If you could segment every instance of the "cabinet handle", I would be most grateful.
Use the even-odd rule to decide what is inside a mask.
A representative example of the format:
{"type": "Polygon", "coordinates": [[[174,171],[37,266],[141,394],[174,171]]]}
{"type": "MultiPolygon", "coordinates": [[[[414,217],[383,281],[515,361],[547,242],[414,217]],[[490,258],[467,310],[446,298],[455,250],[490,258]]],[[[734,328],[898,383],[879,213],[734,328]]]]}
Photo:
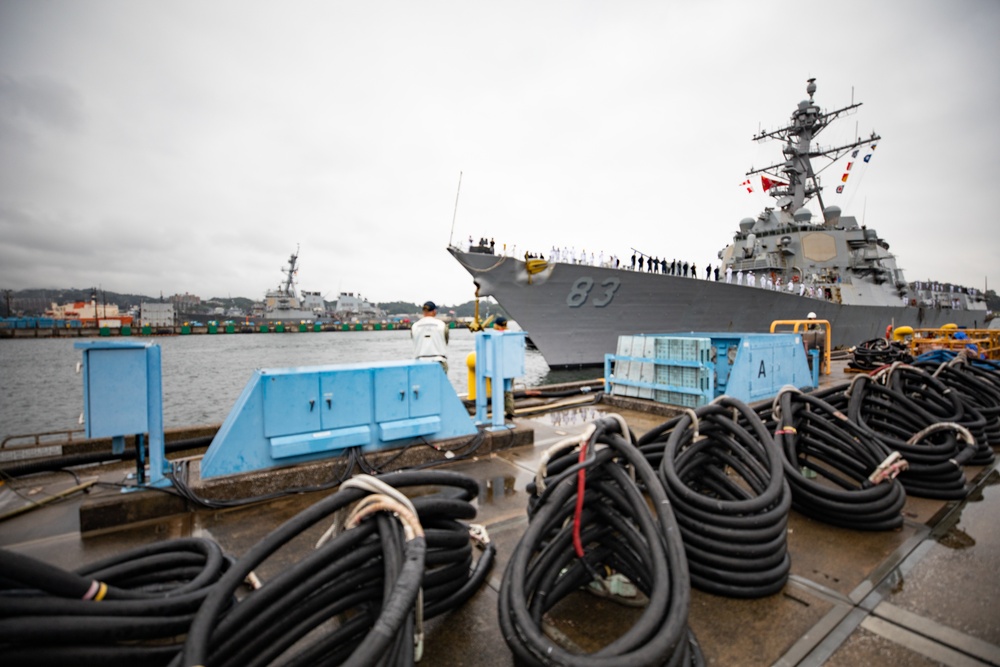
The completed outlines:
{"type": "Polygon", "coordinates": [[[309,403],[310,407],[310,412],[312,412],[314,408],[315,404],[315,399],[310,399],[309,403]]]}
{"type": "Polygon", "coordinates": [[[402,390],[399,392],[400,400],[403,401],[405,400],[405,391],[402,390]]]}

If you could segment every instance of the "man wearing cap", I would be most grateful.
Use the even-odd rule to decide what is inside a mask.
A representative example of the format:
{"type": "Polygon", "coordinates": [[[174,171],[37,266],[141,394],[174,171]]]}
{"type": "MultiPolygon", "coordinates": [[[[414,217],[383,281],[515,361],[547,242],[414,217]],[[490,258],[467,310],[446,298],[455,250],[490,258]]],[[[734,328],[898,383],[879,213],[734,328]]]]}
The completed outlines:
{"type": "Polygon", "coordinates": [[[444,322],[436,318],[436,306],[434,302],[428,301],[423,304],[422,308],[423,314],[422,318],[413,324],[410,331],[414,344],[414,354],[417,359],[426,359],[438,361],[443,367],[447,375],[448,370],[447,358],[448,328],[444,322]]]}

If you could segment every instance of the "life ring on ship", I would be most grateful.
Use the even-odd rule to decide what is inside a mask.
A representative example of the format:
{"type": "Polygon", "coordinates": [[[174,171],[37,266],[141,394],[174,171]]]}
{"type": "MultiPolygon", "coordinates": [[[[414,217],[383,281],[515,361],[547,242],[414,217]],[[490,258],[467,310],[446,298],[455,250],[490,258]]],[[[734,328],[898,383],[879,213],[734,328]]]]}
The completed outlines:
{"type": "Polygon", "coordinates": [[[793,275],[792,277],[792,281],[793,283],[797,283],[800,281],[800,277],[797,275],[793,275]]]}
{"type": "Polygon", "coordinates": [[[916,300],[915,298],[911,298],[910,301],[910,306],[916,306],[917,304],[916,300]]]}

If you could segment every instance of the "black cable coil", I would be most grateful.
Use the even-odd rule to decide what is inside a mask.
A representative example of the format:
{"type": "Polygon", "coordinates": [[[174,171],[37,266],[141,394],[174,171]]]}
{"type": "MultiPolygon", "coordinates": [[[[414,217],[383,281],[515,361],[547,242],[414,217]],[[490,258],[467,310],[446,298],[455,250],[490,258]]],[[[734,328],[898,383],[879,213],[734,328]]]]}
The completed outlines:
{"type": "Polygon", "coordinates": [[[976,454],[970,461],[970,465],[989,465],[995,460],[991,446],[1000,446],[1000,374],[973,363],[965,355],[958,355],[946,363],[920,362],[913,365],[929,372],[958,394],[966,411],[981,415],[984,422],[980,428],[977,423],[969,428],[976,428],[977,448],[976,454]]]}
{"type": "MultiPolygon", "coordinates": [[[[863,530],[888,530],[900,527],[903,522],[902,510],[906,497],[903,487],[895,478],[906,464],[891,453],[872,431],[853,422],[840,410],[821,398],[786,387],[775,398],[781,420],[775,431],[775,443],[784,454],[786,476],[791,487],[794,509],[811,518],[841,527],[863,530]]],[[[845,402],[833,394],[828,396],[836,402],[845,402]]]]}
{"type": "Polygon", "coordinates": [[[787,523],[792,500],[791,491],[785,477],[781,454],[757,413],[740,401],[723,396],[706,406],[691,410],[645,434],[638,444],[663,443],[663,453],[659,468],[659,476],[674,507],[688,560],[692,585],[702,590],[723,596],[747,598],[771,595],[781,590],[786,583],[790,569],[790,560],[787,550],[787,523]]]}
{"type": "Polygon", "coordinates": [[[116,555],[71,572],[21,554],[0,549],[0,652],[3,664],[23,666],[64,664],[104,666],[163,665],[180,652],[181,645],[176,638],[185,634],[197,610],[230,564],[217,544],[209,540],[193,538],[156,543],[116,555]]]}
{"type": "Polygon", "coordinates": [[[661,665],[701,665],[705,660],[687,625],[690,597],[690,583],[679,532],[665,492],[650,465],[635,446],[633,436],[622,420],[612,417],[594,421],[581,439],[566,441],[550,449],[551,465],[540,467],[536,484],[528,485],[534,499],[529,508],[530,522],[511,556],[500,586],[499,619],[503,635],[519,664],[606,667],[661,665]],[[622,574],[649,599],[636,623],[606,646],[592,652],[573,651],[550,638],[542,629],[543,616],[568,597],[597,581],[608,571],[622,574]]]}
{"type": "Polygon", "coordinates": [[[961,416],[962,405],[956,392],[950,392],[941,382],[924,371],[908,365],[894,365],[872,377],[861,375],[854,379],[849,390],[848,418],[875,432],[883,444],[891,451],[898,451],[909,466],[897,477],[907,494],[934,499],[962,499],[968,494],[968,488],[962,466],[975,455],[976,445],[969,431],[953,421],[961,416]]]}
{"type": "Polygon", "coordinates": [[[901,343],[893,341],[891,342],[885,338],[875,338],[859,344],[852,349],[852,359],[848,362],[848,366],[857,370],[870,371],[898,361],[909,363],[914,360],[906,346],[901,343]]]}
{"type": "Polygon", "coordinates": [[[412,665],[419,657],[419,614],[427,618],[460,605],[478,589],[492,566],[496,548],[488,542],[475,567],[471,566],[470,527],[458,520],[474,517],[478,483],[468,476],[448,471],[402,471],[376,477],[360,476],[346,482],[340,490],[298,514],[257,543],[221,578],[193,620],[181,658],[172,664],[252,667],[280,660],[283,665],[412,665]],[[230,608],[230,600],[245,578],[272,554],[308,528],[357,502],[364,511],[343,530],[230,608]],[[416,533],[406,519],[408,512],[387,504],[394,496],[368,488],[374,480],[398,489],[417,486],[439,487],[437,492],[411,498],[422,530],[416,533]],[[318,634],[313,631],[334,619],[340,622],[332,629],[318,634]],[[370,519],[360,520],[368,512],[374,514],[370,519]],[[423,587],[422,606],[417,595],[423,587]]]}

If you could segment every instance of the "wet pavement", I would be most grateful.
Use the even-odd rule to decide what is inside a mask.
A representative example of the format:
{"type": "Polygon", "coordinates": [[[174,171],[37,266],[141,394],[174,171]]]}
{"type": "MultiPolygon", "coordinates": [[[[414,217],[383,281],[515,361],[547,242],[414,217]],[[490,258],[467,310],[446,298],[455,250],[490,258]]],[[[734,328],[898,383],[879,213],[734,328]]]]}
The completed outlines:
{"type": "MultiPolygon", "coordinates": [[[[993,466],[965,469],[976,490],[962,503],[908,497],[902,529],[886,532],[862,532],[828,526],[792,512],[788,528],[792,575],[781,593],[756,600],[730,599],[693,590],[689,622],[709,665],[741,666],[967,665],[1000,664],[1000,532],[995,528],[1000,514],[1000,472],[993,466]]],[[[532,431],[533,443],[442,466],[471,476],[480,482],[477,523],[484,523],[497,549],[497,561],[486,585],[464,606],[429,622],[423,664],[439,666],[503,666],[515,664],[497,624],[497,598],[504,567],[526,524],[526,488],[545,449],[565,437],[579,433],[588,422],[608,412],[620,413],[638,435],[663,422],[665,417],[599,403],[518,419],[518,427],[532,431]]],[[[211,537],[236,557],[271,530],[325,494],[295,495],[249,507],[181,513],[135,525],[80,535],[79,496],[0,522],[0,545],[70,569],[149,541],[193,535],[211,537]]],[[[639,610],[580,591],[552,613],[552,625],[569,642],[590,651],[607,638],[617,636],[639,610]]],[[[68,473],[53,473],[16,480],[0,489],[0,515],[29,498],[40,498],[79,483],[68,473]]],[[[316,535],[308,532],[257,572],[264,582],[300,549],[312,548],[316,535]]],[[[78,471],[79,482],[95,478],[111,482],[122,481],[131,468],[123,466],[78,471]]],[[[89,497],[122,495],[114,487],[93,488],[89,497]]]]}

